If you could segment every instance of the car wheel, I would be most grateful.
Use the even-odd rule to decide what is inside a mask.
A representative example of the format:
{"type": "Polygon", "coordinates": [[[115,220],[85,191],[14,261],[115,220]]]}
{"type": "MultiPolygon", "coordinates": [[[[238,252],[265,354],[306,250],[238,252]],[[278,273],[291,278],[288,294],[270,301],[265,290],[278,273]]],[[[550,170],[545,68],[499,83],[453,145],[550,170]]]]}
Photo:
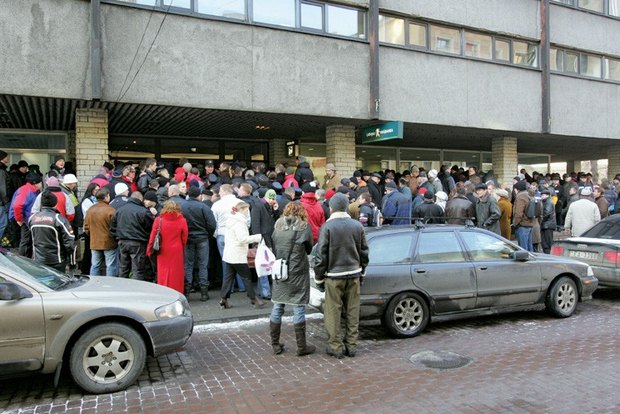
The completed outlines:
{"type": "Polygon", "coordinates": [[[144,369],[146,358],[146,349],[142,337],[131,327],[117,323],[105,323],[91,328],[82,335],[72,348],[70,358],[70,368],[72,376],[75,382],[86,391],[97,394],[115,392],[126,388],[135,382],[144,369]]]}
{"type": "Polygon", "coordinates": [[[425,301],[420,295],[414,293],[406,292],[398,295],[391,301],[386,310],[384,317],[384,324],[391,334],[398,337],[414,337],[424,330],[428,323],[430,318],[430,313],[427,305],[425,301]]]}
{"type": "Polygon", "coordinates": [[[553,284],[547,295],[546,304],[547,309],[553,314],[558,317],[570,317],[576,308],[578,300],[578,291],[575,283],[570,277],[562,277],[553,284]]]}

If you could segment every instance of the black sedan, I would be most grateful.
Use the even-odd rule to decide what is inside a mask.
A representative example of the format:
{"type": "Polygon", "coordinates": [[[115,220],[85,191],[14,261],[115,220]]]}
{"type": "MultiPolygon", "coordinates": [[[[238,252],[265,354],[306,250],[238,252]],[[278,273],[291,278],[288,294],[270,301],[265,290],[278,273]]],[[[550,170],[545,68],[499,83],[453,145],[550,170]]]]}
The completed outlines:
{"type": "MultiPolygon", "coordinates": [[[[369,230],[367,234],[370,256],[365,281],[361,290],[360,319],[379,319],[392,335],[402,337],[413,337],[422,332],[430,321],[455,319],[468,315],[481,315],[544,307],[558,317],[568,317],[575,311],[578,301],[589,300],[599,284],[590,266],[571,259],[530,253],[496,234],[478,228],[442,225],[430,225],[423,227],[395,226],[369,230]]],[[[323,309],[324,297],[312,284],[310,305],[323,309]]]]}
{"type": "Polygon", "coordinates": [[[589,264],[592,268],[595,275],[598,279],[601,286],[620,287],[620,213],[606,218],[595,225],[579,237],[574,237],[564,240],[555,242],[552,247],[550,254],[572,258],[589,264]]]}

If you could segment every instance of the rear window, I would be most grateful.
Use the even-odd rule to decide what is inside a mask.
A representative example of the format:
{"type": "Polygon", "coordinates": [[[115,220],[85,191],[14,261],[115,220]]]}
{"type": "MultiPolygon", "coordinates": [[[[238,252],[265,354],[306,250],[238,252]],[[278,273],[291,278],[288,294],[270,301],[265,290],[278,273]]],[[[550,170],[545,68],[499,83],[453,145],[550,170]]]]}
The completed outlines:
{"type": "Polygon", "coordinates": [[[620,221],[615,220],[613,221],[602,221],[600,222],[580,236],[581,237],[608,239],[620,240],[620,221]]]}

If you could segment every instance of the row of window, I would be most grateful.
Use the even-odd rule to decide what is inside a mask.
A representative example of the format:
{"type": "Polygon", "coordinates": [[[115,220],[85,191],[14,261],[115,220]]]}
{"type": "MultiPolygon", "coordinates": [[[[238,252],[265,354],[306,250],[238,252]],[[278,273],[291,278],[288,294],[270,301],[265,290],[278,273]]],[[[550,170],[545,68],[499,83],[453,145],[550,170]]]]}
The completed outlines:
{"type": "Polygon", "coordinates": [[[565,4],[584,9],[616,17],[620,17],[620,0],[552,0],[553,2],[558,3],[565,4]]]}
{"type": "Polygon", "coordinates": [[[366,39],[366,11],[350,7],[333,5],[302,0],[115,0],[122,2],[150,6],[166,10],[175,8],[183,9],[196,14],[220,17],[237,20],[258,23],[315,31],[340,36],[362,39],[366,39]]]}
{"type": "Polygon", "coordinates": [[[560,49],[552,47],[550,50],[550,68],[552,71],[584,76],[601,79],[620,81],[620,59],[616,59],[603,56],[569,50],[560,49]]]}
{"type": "Polygon", "coordinates": [[[534,67],[538,67],[538,45],[534,43],[476,32],[458,28],[427,23],[403,18],[384,15],[379,15],[379,38],[380,42],[399,45],[445,53],[534,67]]]}

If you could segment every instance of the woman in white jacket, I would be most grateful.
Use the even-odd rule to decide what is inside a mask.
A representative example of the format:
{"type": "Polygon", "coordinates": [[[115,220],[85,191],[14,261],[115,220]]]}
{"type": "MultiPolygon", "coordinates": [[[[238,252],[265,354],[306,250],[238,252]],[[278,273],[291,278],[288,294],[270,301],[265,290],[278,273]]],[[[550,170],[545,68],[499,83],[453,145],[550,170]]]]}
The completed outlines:
{"type": "Polygon", "coordinates": [[[231,307],[228,301],[237,272],[243,279],[247,293],[252,305],[256,307],[263,307],[264,303],[255,293],[255,287],[252,283],[252,275],[247,262],[248,244],[257,243],[261,241],[262,235],[258,234],[254,235],[249,235],[250,215],[249,204],[241,201],[232,208],[232,212],[227,219],[225,230],[225,241],[223,255],[223,260],[227,265],[222,284],[220,305],[223,309],[227,309],[231,307]]]}

